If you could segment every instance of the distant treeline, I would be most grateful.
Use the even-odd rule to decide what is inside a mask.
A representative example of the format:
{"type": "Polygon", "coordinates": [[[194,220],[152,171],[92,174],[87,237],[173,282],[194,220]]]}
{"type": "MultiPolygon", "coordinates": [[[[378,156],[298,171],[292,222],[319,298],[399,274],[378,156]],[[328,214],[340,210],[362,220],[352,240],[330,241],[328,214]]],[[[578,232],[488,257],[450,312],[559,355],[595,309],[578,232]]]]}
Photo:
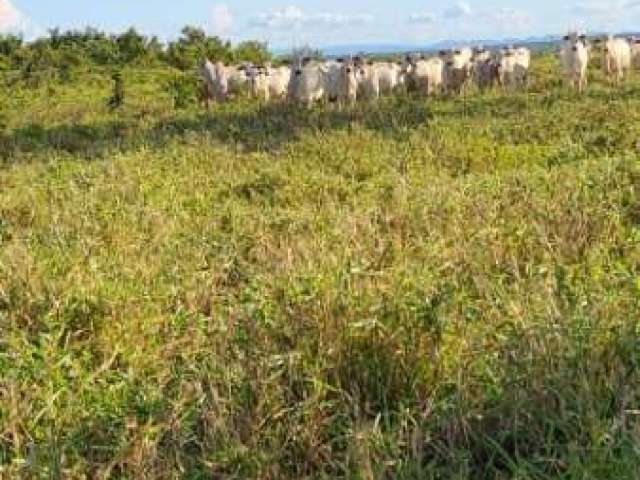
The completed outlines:
{"type": "Polygon", "coordinates": [[[188,26],[182,30],[180,37],[176,40],[166,43],[161,42],[156,36],[148,36],[141,34],[132,28],[120,34],[108,34],[94,28],[64,31],[53,29],[45,36],[31,42],[24,41],[22,37],[13,35],[0,35],[0,70],[20,70],[28,72],[54,68],[63,70],[88,64],[105,66],[150,65],[167,64],[182,70],[192,69],[204,55],[214,61],[220,60],[229,63],[244,61],[262,63],[271,60],[271,55],[266,44],[255,41],[246,41],[234,45],[215,36],[209,36],[200,28],[188,26]]]}

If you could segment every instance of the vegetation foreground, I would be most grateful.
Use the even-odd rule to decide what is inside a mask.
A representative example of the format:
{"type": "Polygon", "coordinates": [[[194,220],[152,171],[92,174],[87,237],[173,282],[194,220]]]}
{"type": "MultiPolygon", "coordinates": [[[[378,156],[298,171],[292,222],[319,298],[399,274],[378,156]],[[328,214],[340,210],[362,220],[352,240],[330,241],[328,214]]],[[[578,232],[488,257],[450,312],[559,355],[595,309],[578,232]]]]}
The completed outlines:
{"type": "Polygon", "coordinates": [[[424,479],[428,478],[633,479],[640,468],[640,168],[640,75],[613,89],[593,71],[594,81],[582,97],[563,87],[551,54],[536,59],[529,93],[487,93],[452,99],[424,100],[400,96],[347,111],[321,106],[309,112],[240,100],[203,114],[192,102],[176,110],[169,85],[180,74],[168,68],[125,68],[126,101],[122,109],[109,110],[110,74],[99,70],[37,85],[3,84],[0,100],[0,478],[424,479]]]}

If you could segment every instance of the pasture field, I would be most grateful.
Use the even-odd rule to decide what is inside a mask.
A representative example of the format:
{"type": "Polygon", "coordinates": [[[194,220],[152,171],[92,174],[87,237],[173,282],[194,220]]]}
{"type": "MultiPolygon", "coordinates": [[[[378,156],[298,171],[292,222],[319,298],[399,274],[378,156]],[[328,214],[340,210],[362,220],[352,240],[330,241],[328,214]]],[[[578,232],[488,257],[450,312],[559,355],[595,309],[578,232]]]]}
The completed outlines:
{"type": "Polygon", "coordinates": [[[168,69],[124,69],[126,102],[113,112],[105,105],[112,85],[109,73],[98,69],[30,86],[4,78],[0,93],[0,478],[231,479],[637,479],[640,459],[640,72],[619,86],[610,86],[594,69],[588,91],[581,96],[563,87],[553,56],[535,56],[528,92],[493,92],[432,100],[399,96],[349,110],[320,106],[308,112],[241,99],[205,113],[193,103],[176,110],[165,85],[178,74],[168,69]]]}

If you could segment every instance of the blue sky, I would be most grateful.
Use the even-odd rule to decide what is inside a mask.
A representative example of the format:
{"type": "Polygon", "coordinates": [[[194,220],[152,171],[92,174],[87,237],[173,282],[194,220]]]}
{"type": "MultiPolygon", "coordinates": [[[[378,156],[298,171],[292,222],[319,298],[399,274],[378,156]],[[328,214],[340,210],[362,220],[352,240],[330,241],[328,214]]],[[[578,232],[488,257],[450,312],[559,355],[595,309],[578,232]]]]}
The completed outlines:
{"type": "Polygon", "coordinates": [[[620,31],[640,28],[640,0],[465,0],[461,1],[399,0],[376,2],[368,0],[280,0],[185,0],[178,2],[167,0],[114,0],[89,2],[85,0],[0,0],[0,32],[23,31],[29,37],[45,32],[49,27],[78,28],[91,25],[110,31],[119,31],[131,25],[146,33],[154,33],[165,39],[175,37],[184,24],[200,25],[209,32],[236,41],[247,39],[265,40],[275,47],[290,47],[307,43],[318,46],[347,43],[429,43],[444,39],[458,39],[499,38],[513,36],[528,36],[563,32],[570,28],[593,30],[620,31]]]}

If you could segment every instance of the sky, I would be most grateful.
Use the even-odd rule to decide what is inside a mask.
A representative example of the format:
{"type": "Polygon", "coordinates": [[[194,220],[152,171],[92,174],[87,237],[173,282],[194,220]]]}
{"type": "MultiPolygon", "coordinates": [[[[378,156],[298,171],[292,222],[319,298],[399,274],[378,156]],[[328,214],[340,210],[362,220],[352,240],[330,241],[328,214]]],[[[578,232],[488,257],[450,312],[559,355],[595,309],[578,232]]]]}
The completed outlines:
{"type": "Polygon", "coordinates": [[[427,44],[447,39],[463,40],[537,36],[563,33],[570,29],[614,32],[640,29],[640,0],[438,0],[389,0],[374,2],[370,0],[183,0],[177,3],[171,0],[114,0],[102,1],[70,0],[0,0],[0,33],[22,32],[27,39],[44,34],[51,27],[80,28],[90,25],[112,32],[121,31],[132,25],[146,34],[155,34],[164,39],[174,39],[185,24],[200,26],[208,32],[236,42],[248,39],[267,41],[273,48],[289,48],[307,44],[315,46],[346,44],[427,44]]]}

